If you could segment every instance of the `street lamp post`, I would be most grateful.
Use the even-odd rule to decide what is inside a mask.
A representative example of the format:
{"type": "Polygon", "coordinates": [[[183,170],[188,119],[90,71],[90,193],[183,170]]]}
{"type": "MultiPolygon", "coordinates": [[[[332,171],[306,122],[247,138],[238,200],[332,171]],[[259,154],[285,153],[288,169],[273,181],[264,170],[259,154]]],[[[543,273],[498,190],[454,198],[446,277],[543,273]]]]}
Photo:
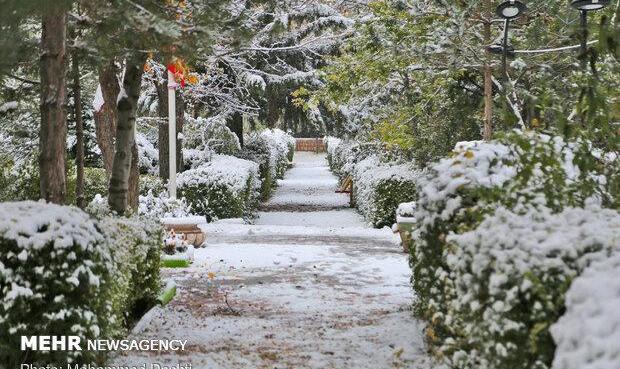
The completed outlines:
{"type": "Polygon", "coordinates": [[[176,168],[176,107],[175,91],[178,85],[172,72],[168,69],[168,110],[169,120],[168,124],[169,148],[169,180],[168,184],[169,196],[172,199],[176,199],[177,195],[176,176],[177,169],[176,168]]]}
{"type": "Polygon", "coordinates": [[[609,0],[571,0],[571,6],[576,9],[580,11],[581,39],[581,44],[580,51],[582,56],[581,65],[583,70],[587,70],[587,56],[586,58],[587,50],[588,26],[588,22],[587,17],[589,11],[600,10],[609,5],[609,0]]]}
{"type": "MultiPolygon", "coordinates": [[[[514,52],[514,48],[510,47],[508,43],[509,29],[511,20],[518,18],[521,14],[527,10],[527,6],[522,2],[518,0],[509,0],[499,4],[496,10],[496,14],[504,20],[504,29],[501,47],[502,61],[502,71],[503,77],[507,82],[508,78],[507,65],[507,58],[509,53],[514,52]]],[[[497,53],[499,50],[495,44],[495,49],[494,51],[493,46],[489,48],[489,51],[497,53]]]]}

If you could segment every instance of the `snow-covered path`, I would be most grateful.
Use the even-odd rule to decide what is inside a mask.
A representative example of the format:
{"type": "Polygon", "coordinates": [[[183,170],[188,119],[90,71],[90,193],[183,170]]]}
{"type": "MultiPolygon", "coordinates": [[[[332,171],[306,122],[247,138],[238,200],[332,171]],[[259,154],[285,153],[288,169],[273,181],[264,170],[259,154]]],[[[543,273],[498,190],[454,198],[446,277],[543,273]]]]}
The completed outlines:
{"type": "Polygon", "coordinates": [[[252,226],[231,220],[207,225],[207,247],[197,250],[197,260],[190,269],[164,271],[165,277],[174,279],[178,286],[177,297],[165,308],[155,310],[141,330],[132,334],[136,339],[188,339],[185,352],[157,354],[151,353],[124,354],[114,359],[115,364],[161,363],[167,365],[192,364],[193,368],[215,369],[304,368],[364,369],[401,368],[427,368],[422,337],[422,324],[412,318],[410,308],[412,297],[408,264],[395,236],[388,229],[378,230],[368,228],[354,210],[348,208],[348,196],[334,193],[338,181],[328,170],[324,155],[296,152],[295,165],[279,183],[279,189],[252,226]]]}

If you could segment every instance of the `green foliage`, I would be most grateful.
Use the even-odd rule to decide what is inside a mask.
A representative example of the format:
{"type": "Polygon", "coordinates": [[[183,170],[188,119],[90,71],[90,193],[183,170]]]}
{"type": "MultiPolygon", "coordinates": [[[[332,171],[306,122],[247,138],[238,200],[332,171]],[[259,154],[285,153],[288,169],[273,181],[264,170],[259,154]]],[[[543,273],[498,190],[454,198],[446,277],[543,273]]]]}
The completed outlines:
{"type": "Polygon", "coordinates": [[[127,329],[132,327],[143,314],[156,304],[161,285],[160,274],[160,259],[163,236],[163,228],[157,219],[151,219],[136,217],[128,218],[108,216],[101,219],[100,224],[108,244],[113,245],[115,266],[112,283],[107,297],[111,304],[110,335],[115,336],[124,335],[127,329]]]}
{"type": "Polygon", "coordinates": [[[141,196],[146,196],[150,192],[155,195],[157,195],[167,190],[164,185],[164,184],[160,177],[149,175],[140,175],[139,184],[139,192],[141,196]]]}
{"type": "Polygon", "coordinates": [[[238,218],[251,215],[251,213],[254,208],[251,183],[247,183],[246,190],[241,194],[236,194],[229,186],[219,183],[201,183],[180,188],[180,195],[185,198],[190,205],[193,212],[205,216],[208,221],[230,218],[238,218]]]}
{"type": "Polygon", "coordinates": [[[2,167],[2,172],[0,172],[0,183],[3,184],[0,188],[0,201],[9,201],[38,200],[40,197],[39,171],[38,159],[36,155],[32,155],[27,161],[19,165],[15,165],[9,157],[5,156],[0,156],[0,164],[2,167]]]}
{"type": "Polygon", "coordinates": [[[36,365],[79,363],[103,363],[105,353],[86,351],[21,352],[19,339],[23,335],[77,335],[85,339],[101,339],[121,337],[147,309],[154,305],[160,288],[159,270],[161,245],[163,233],[161,225],[154,220],[106,217],[98,221],[76,208],[33,202],[9,202],[0,205],[0,212],[13,215],[3,220],[0,229],[0,293],[0,359],[11,368],[23,363],[32,363],[36,365]],[[14,229],[20,230],[18,239],[14,229]]]}
{"type": "Polygon", "coordinates": [[[394,179],[383,179],[375,184],[374,195],[371,200],[374,211],[370,214],[368,219],[377,229],[385,226],[391,227],[396,222],[395,213],[400,203],[414,201],[417,197],[417,190],[415,182],[406,180],[394,179]]]}
{"type": "MultiPolygon", "coordinates": [[[[448,154],[456,142],[480,139],[483,122],[483,99],[484,87],[482,65],[489,62],[483,49],[501,33],[492,23],[490,40],[484,40],[484,19],[490,19],[495,8],[482,1],[443,3],[424,1],[406,4],[397,0],[380,0],[368,4],[373,16],[357,23],[355,35],[346,42],[341,55],[330,60],[321,73],[325,84],[319,91],[298,90],[295,97],[298,104],[307,108],[323,102],[335,109],[346,105],[353,134],[361,138],[360,132],[370,133],[365,139],[377,141],[402,157],[413,158],[423,166],[448,154]]],[[[513,87],[505,90],[499,83],[493,87],[494,132],[505,132],[517,127],[541,130],[574,138],[586,136],[597,146],[608,152],[618,152],[618,131],[612,122],[618,121],[618,87],[620,64],[608,56],[616,54],[614,30],[618,23],[608,24],[613,6],[591,14],[591,37],[600,37],[602,42],[583,56],[591,62],[586,73],[572,67],[578,61],[574,53],[521,54],[510,66],[509,72],[513,87]]],[[[526,22],[517,21],[511,25],[510,42],[518,49],[536,49],[574,44],[578,41],[578,13],[564,1],[554,0],[541,5],[529,5],[526,22]]],[[[494,80],[500,80],[499,68],[493,68],[494,80]]]]}
{"type": "MultiPolygon", "coordinates": [[[[414,307],[415,314],[428,322],[427,339],[432,348],[440,355],[451,355],[461,351],[485,357],[490,362],[502,362],[501,367],[530,368],[537,362],[548,365],[553,357],[554,346],[547,329],[562,313],[564,293],[572,276],[563,273],[554,274],[545,268],[533,272],[531,280],[540,292],[523,298],[523,302],[510,312],[509,318],[518,324],[524,324],[528,329],[503,337],[500,342],[511,354],[491,359],[484,355],[495,355],[483,349],[492,333],[481,330],[480,337],[464,331],[454,320],[455,315],[469,323],[481,319],[479,309],[461,307],[455,308],[457,288],[455,278],[460,275],[448,265],[449,259],[463,250],[447,242],[448,235],[458,235],[474,230],[498,208],[503,207],[519,212],[542,208],[555,214],[568,207],[583,207],[588,198],[594,196],[611,204],[616,195],[610,192],[601,176],[606,172],[605,166],[598,161],[591,151],[591,145],[586,141],[565,141],[557,137],[516,132],[503,136],[500,140],[458,149],[451,157],[433,165],[419,185],[421,195],[414,216],[425,221],[415,230],[411,248],[412,283],[417,295],[414,307]]],[[[487,306],[486,280],[501,264],[492,267],[492,262],[483,274],[478,273],[481,287],[470,291],[472,303],[487,306]]],[[[501,287],[506,292],[524,281],[519,278],[501,287]]],[[[473,254],[471,263],[484,263],[473,254]]],[[[474,362],[468,362],[457,367],[471,368],[474,362]]],[[[466,264],[463,270],[469,270],[475,266],[466,264]]],[[[459,260],[469,263],[460,255],[459,260]]]]}

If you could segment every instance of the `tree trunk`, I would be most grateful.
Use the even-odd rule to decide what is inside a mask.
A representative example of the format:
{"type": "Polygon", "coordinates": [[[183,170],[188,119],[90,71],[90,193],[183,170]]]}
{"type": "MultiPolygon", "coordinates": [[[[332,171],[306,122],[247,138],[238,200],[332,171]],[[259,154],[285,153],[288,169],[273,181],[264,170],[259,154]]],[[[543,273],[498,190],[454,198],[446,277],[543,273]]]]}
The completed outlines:
{"type": "Polygon", "coordinates": [[[84,198],[84,138],[82,112],[82,106],[79,63],[77,51],[73,51],[72,58],[73,90],[75,123],[76,127],[76,165],[77,169],[76,190],[76,205],[81,208],[85,207],[84,198]]]}
{"type": "Polygon", "coordinates": [[[228,121],[227,124],[228,128],[234,133],[236,134],[239,140],[240,146],[243,147],[243,125],[244,121],[243,116],[240,112],[235,112],[228,121]]]}
{"type": "MultiPolygon", "coordinates": [[[[166,82],[160,84],[156,82],[155,85],[158,98],[158,114],[160,118],[158,126],[159,171],[160,178],[165,181],[169,179],[169,149],[168,126],[168,91],[166,82]]],[[[177,142],[176,146],[177,150],[177,172],[183,172],[182,139],[178,139],[183,130],[185,105],[182,93],[177,93],[176,98],[176,120],[177,142]]],[[[166,81],[167,75],[167,70],[163,80],[166,81]]]]}
{"type": "Polygon", "coordinates": [[[103,165],[105,169],[107,177],[110,178],[114,159],[114,142],[116,134],[117,118],[117,99],[120,89],[118,78],[118,69],[113,61],[109,61],[99,72],[99,82],[104,102],[100,110],[94,112],[94,117],[97,142],[102,154],[103,165]]]}
{"type": "Polygon", "coordinates": [[[61,204],[66,201],[66,141],[67,131],[66,108],[66,17],[64,7],[57,5],[50,5],[42,18],[42,26],[40,64],[40,76],[41,84],[40,103],[41,121],[39,146],[40,152],[39,168],[40,172],[40,196],[50,202],[61,204]]]}
{"type": "MultiPolygon", "coordinates": [[[[493,131],[492,120],[493,115],[492,110],[493,99],[492,92],[493,85],[492,82],[492,73],[490,65],[491,61],[491,56],[489,51],[485,51],[485,58],[483,70],[484,70],[484,114],[483,137],[484,140],[491,140],[493,131]]],[[[490,18],[485,21],[483,30],[484,44],[488,46],[491,42],[491,27],[490,18]]],[[[487,8],[491,8],[491,1],[487,0],[486,4],[487,8]]],[[[487,16],[492,16],[488,12],[487,16]]]]}
{"type": "Polygon", "coordinates": [[[158,99],[158,113],[159,117],[158,130],[158,143],[159,165],[159,173],[161,180],[166,181],[169,177],[169,165],[168,122],[168,107],[166,78],[168,74],[164,74],[164,82],[162,83],[155,82],[158,99]]]}
{"type": "Polygon", "coordinates": [[[118,119],[116,132],[115,153],[111,176],[109,186],[109,196],[108,201],[111,209],[119,213],[124,213],[127,209],[129,202],[130,173],[132,164],[135,141],[136,119],[137,102],[139,98],[144,64],[146,60],[146,56],[142,53],[133,55],[126,61],[126,69],[123,84],[123,88],[119,94],[117,107],[118,111],[118,119]]]}
{"type": "Polygon", "coordinates": [[[129,180],[128,195],[128,203],[130,208],[135,212],[137,212],[139,204],[139,157],[137,144],[134,142],[132,149],[132,156],[130,172],[129,180]]]}

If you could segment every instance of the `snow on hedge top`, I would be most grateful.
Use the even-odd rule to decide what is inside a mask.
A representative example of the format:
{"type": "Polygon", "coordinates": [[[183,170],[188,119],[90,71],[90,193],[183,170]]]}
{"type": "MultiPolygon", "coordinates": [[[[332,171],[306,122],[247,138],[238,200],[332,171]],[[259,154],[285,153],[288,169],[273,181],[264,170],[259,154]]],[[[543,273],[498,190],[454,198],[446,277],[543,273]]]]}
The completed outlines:
{"type": "Polygon", "coordinates": [[[272,155],[275,154],[282,156],[286,156],[288,153],[290,148],[295,146],[296,141],[292,136],[285,132],[279,129],[267,129],[261,132],[261,136],[267,141],[272,148],[272,155]]]}
{"type": "MultiPolygon", "coordinates": [[[[452,157],[443,159],[431,166],[425,175],[419,179],[419,198],[416,216],[424,227],[434,223],[437,218],[448,219],[461,207],[461,198],[458,193],[460,189],[489,188],[503,188],[520,174],[524,173],[520,189],[521,195],[528,193],[523,199],[534,197],[544,190],[549,190],[548,186],[561,186],[553,189],[559,193],[567,188],[567,185],[580,180],[580,169],[574,162],[576,152],[584,149],[585,142],[567,142],[561,138],[536,133],[516,132],[501,141],[481,142],[483,141],[463,142],[456,145],[452,157]]],[[[605,179],[593,176],[588,177],[592,182],[591,187],[596,187],[596,183],[604,183],[605,179]]],[[[514,198],[521,196],[513,191],[509,191],[514,198]]]]}
{"type": "MultiPolygon", "coordinates": [[[[467,267],[462,263],[467,263],[472,257],[475,262],[472,266],[472,273],[476,275],[486,272],[485,268],[493,264],[495,273],[501,273],[507,270],[514,270],[521,274],[531,271],[536,265],[551,268],[562,268],[567,260],[580,260],[577,267],[584,268],[592,258],[579,259],[584,255],[601,256],[594,251],[609,251],[620,247],[620,214],[614,210],[601,208],[598,204],[588,204],[585,209],[579,208],[567,208],[555,215],[549,208],[543,207],[536,210],[531,209],[522,215],[500,206],[493,215],[487,217],[475,230],[462,234],[451,234],[446,239],[459,245],[455,253],[448,256],[448,263],[452,268],[467,267]]],[[[569,275],[575,271],[564,270],[569,275]]]]}
{"type": "MultiPolygon", "coordinates": [[[[229,188],[236,194],[242,193],[246,187],[249,180],[259,177],[259,165],[251,161],[225,155],[213,155],[212,160],[197,168],[189,170],[179,174],[177,178],[177,183],[180,188],[193,186],[222,184],[229,188]]],[[[258,182],[253,185],[260,185],[258,182]]]]}
{"type": "Polygon", "coordinates": [[[355,167],[354,174],[356,182],[356,185],[360,186],[367,183],[376,183],[380,181],[392,179],[406,181],[415,181],[419,175],[419,171],[411,164],[385,163],[381,162],[377,156],[371,156],[359,162],[355,167]]]}
{"type": "MultiPolygon", "coordinates": [[[[553,369],[615,369],[620,368],[620,295],[620,249],[609,258],[594,263],[579,277],[574,280],[566,296],[566,313],[558,322],[551,327],[551,332],[557,345],[556,353],[553,364],[553,369]]],[[[620,246],[620,239],[616,234],[615,244],[620,246]]]]}
{"type": "Polygon", "coordinates": [[[77,245],[84,250],[90,250],[102,237],[94,223],[86,213],[76,208],[43,203],[43,202],[27,201],[23,202],[14,202],[0,203],[0,214],[4,214],[0,219],[0,238],[15,240],[19,248],[26,252],[17,257],[27,257],[27,250],[32,249],[37,250],[42,248],[51,241],[56,249],[65,249],[77,245]]]}
{"type": "Polygon", "coordinates": [[[323,141],[326,145],[326,147],[328,155],[334,155],[336,148],[341,144],[342,140],[338,138],[330,136],[326,136],[323,141]]]}

